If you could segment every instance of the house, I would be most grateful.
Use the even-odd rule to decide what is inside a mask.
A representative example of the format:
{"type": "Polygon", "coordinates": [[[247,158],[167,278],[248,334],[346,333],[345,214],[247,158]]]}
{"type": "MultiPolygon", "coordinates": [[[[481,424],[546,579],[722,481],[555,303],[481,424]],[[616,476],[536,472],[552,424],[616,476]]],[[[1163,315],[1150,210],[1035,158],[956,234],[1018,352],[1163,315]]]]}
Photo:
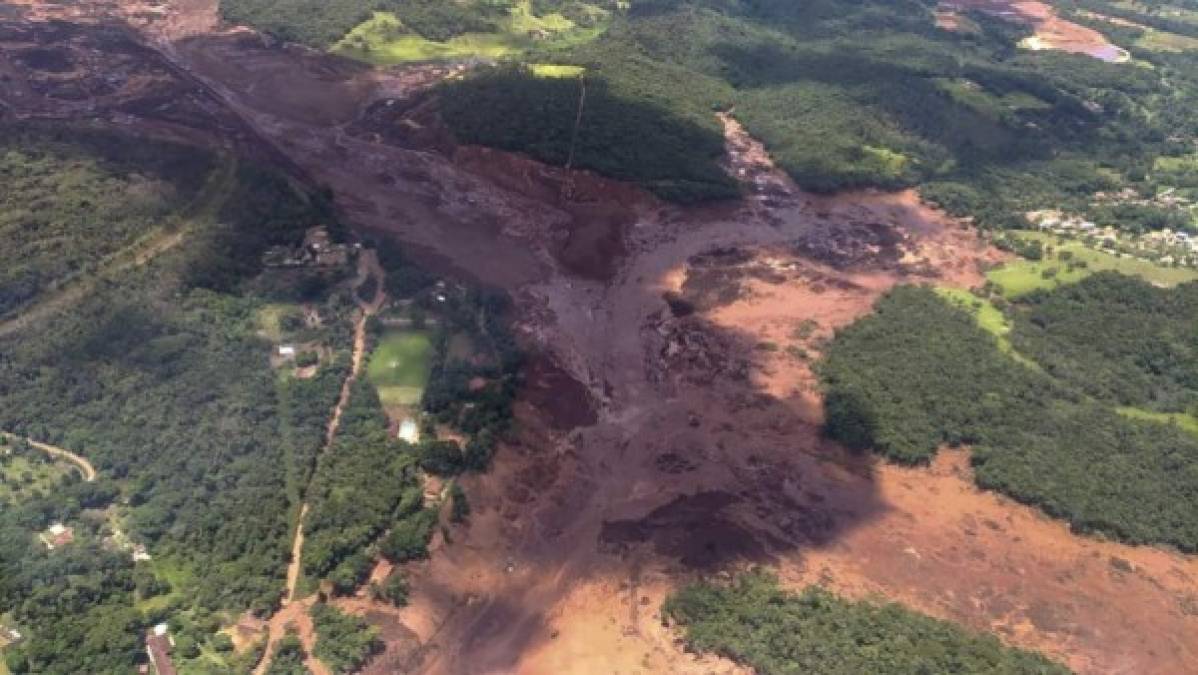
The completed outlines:
{"type": "Polygon", "coordinates": [[[418,425],[414,420],[409,418],[403,420],[400,425],[397,436],[400,439],[412,444],[418,443],[420,436],[418,425]]]}
{"type": "Polygon", "coordinates": [[[325,227],[321,226],[317,226],[307,230],[303,242],[303,247],[317,254],[328,249],[332,244],[330,235],[325,227]]]}
{"type": "Polygon", "coordinates": [[[169,627],[166,623],[156,625],[146,637],[146,652],[157,675],[178,675],[170,657],[170,653],[173,646],[173,641],[169,634],[169,627]]]}
{"type": "Polygon", "coordinates": [[[24,639],[24,635],[17,629],[0,624],[0,648],[19,643],[24,639]]]}
{"type": "Polygon", "coordinates": [[[133,545],[131,553],[133,562],[142,562],[151,560],[151,556],[148,551],[145,545],[139,543],[134,545],[133,545]]]}
{"type": "Polygon", "coordinates": [[[321,225],[307,230],[299,246],[277,245],[270,247],[262,257],[263,264],[268,267],[304,267],[308,266],[331,267],[343,266],[349,263],[352,252],[359,249],[360,245],[351,246],[341,243],[334,243],[327,229],[321,225]]]}
{"type": "Polygon", "coordinates": [[[280,345],[277,349],[277,354],[280,358],[289,359],[295,359],[297,352],[295,346],[291,345],[280,345]]]}
{"type": "Polygon", "coordinates": [[[73,542],[73,529],[61,523],[55,523],[45,532],[38,536],[50,551],[69,544],[73,542]]]}

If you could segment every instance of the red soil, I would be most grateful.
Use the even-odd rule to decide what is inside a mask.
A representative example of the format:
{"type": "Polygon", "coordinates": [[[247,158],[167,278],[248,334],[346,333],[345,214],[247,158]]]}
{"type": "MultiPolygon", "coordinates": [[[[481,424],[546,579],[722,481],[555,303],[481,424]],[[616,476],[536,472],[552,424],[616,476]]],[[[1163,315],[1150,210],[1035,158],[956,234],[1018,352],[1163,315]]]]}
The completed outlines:
{"type": "Polygon", "coordinates": [[[943,0],[937,12],[937,25],[948,30],[960,30],[959,13],[970,10],[979,11],[1030,26],[1045,47],[1072,53],[1084,54],[1106,61],[1126,60],[1126,52],[1111,44],[1100,32],[1061,18],[1051,6],[1038,0],[943,0]]]}
{"type": "MultiPolygon", "coordinates": [[[[413,581],[412,606],[392,611],[359,597],[341,603],[385,628],[389,651],[369,667],[374,672],[736,672],[730,663],[686,655],[656,617],[660,601],[678,582],[760,561],[777,566],[791,585],[821,582],[852,596],[877,594],[1051,654],[1086,673],[1198,673],[1198,569],[1196,559],[1146,547],[1126,547],[1077,535],[1039,513],[973,487],[961,452],[947,452],[929,469],[903,469],[849,455],[820,437],[821,402],[808,364],[830,332],[868,312],[876,298],[896,283],[944,283],[968,288],[1001,256],[970,230],[920,203],[915,193],[814,196],[798,191],[731,119],[726,120],[732,169],[751,191],[741,203],[686,209],[667,206],[624,185],[580,173],[568,176],[511,155],[445,146],[426,107],[411,106],[421,133],[390,135],[362,127],[363,114],[374,106],[415,97],[443,68],[366,70],[312,53],[266,47],[242,33],[205,33],[174,42],[176,26],[204,27],[205,4],[171,4],[163,19],[142,24],[176,79],[198,87],[217,119],[236,119],[247,139],[283,156],[312,180],[330,186],[346,218],[363,228],[393,236],[433,269],[505,288],[515,299],[519,335],[537,358],[517,406],[518,432],[501,447],[492,472],[462,481],[473,507],[470,523],[437,535],[431,560],[406,568],[413,581]]],[[[1038,3],[983,3],[1046,27],[1053,20],[1038,3]]],[[[51,102],[33,113],[111,120],[113,113],[51,102]]],[[[149,105],[122,119],[134,129],[162,128],[149,105]]],[[[70,6],[38,4],[38,12],[82,12],[86,2],[70,6]]]]}

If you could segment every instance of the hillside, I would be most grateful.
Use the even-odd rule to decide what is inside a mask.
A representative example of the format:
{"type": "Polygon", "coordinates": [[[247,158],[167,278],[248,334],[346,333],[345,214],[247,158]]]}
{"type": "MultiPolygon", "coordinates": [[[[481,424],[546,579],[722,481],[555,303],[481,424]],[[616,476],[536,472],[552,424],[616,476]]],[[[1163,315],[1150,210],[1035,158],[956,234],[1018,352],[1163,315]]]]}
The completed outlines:
{"type": "Polygon", "coordinates": [[[1197,672],[1198,512],[1198,160],[1198,12],[1190,3],[819,0],[194,0],[184,3],[21,0],[0,18],[0,462],[0,673],[128,672],[145,665],[189,674],[725,672],[1197,672]]]}

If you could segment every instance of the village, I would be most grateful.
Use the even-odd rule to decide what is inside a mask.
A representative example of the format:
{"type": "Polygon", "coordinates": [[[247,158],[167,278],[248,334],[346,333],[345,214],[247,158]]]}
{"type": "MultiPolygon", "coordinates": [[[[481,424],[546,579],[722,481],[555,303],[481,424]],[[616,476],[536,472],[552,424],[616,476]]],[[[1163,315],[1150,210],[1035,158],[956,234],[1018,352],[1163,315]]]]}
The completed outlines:
{"type": "MultiPolygon", "coordinates": [[[[1166,228],[1141,234],[1119,229],[1111,225],[1101,225],[1074,214],[1068,214],[1060,210],[1051,209],[1030,212],[1025,214],[1029,222],[1039,230],[1068,239],[1076,240],[1090,248],[1107,252],[1118,257],[1132,258],[1168,267],[1198,268],[1198,231],[1185,231],[1166,228]]],[[[1174,200],[1169,203],[1180,207],[1184,198],[1163,194],[1156,199],[1174,200]]],[[[1107,197],[1100,192],[1095,198],[1107,197]]]]}

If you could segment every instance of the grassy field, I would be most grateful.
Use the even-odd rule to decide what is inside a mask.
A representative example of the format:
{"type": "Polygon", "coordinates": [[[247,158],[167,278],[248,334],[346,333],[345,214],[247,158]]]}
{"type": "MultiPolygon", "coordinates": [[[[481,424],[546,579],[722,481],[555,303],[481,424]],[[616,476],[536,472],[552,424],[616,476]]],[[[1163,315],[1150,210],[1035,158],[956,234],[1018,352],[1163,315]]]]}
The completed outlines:
{"type": "Polygon", "coordinates": [[[1154,161],[1153,169],[1158,172],[1179,173],[1189,173],[1198,172],[1198,155],[1192,154],[1188,154],[1177,157],[1166,156],[1157,157],[1154,161]]]}
{"type": "Polygon", "coordinates": [[[556,78],[562,78],[579,77],[583,75],[586,69],[580,66],[552,64],[531,64],[530,67],[534,75],[539,77],[556,78]]]}
{"type": "Polygon", "coordinates": [[[1117,410],[1122,415],[1135,419],[1157,422],[1165,424],[1176,424],[1178,427],[1198,436],[1198,418],[1193,415],[1182,413],[1162,413],[1131,407],[1122,407],[1117,410]]]}
{"type": "Polygon", "coordinates": [[[1177,51],[1198,50],[1198,39],[1191,37],[1153,29],[1147,29],[1141,37],[1136,40],[1136,45],[1145,49],[1160,51],[1177,51]]]}
{"type": "Polygon", "coordinates": [[[1010,342],[1008,336],[1012,328],[1010,321],[1004,316],[1002,312],[989,301],[979,298],[967,290],[947,287],[938,287],[934,290],[942,298],[972,314],[981,328],[995,337],[1000,351],[1010,356],[1019,362],[1034,368],[1040,367],[1016,351],[1010,342]]]}
{"type": "Polygon", "coordinates": [[[396,331],[385,334],[380,340],[371,357],[367,367],[367,379],[376,387],[381,401],[385,406],[418,404],[421,398],[429,375],[429,362],[432,352],[432,344],[428,334],[420,331],[396,331]]]}
{"type": "Polygon", "coordinates": [[[285,335],[285,331],[283,327],[283,318],[291,315],[298,316],[302,313],[298,305],[283,303],[271,303],[260,308],[257,313],[256,320],[260,334],[266,339],[274,343],[283,342],[285,335]]]}
{"type": "Polygon", "coordinates": [[[7,448],[0,442],[0,502],[11,503],[31,495],[36,491],[44,493],[54,489],[62,477],[77,470],[70,463],[45,460],[42,454],[36,451],[30,457],[6,454],[7,448]]]}
{"type": "Polygon", "coordinates": [[[347,57],[379,65],[415,62],[470,59],[496,59],[521,53],[534,47],[564,48],[590,41],[606,31],[606,20],[591,28],[582,28],[556,12],[539,17],[533,14],[530,2],[524,2],[513,8],[509,17],[502,21],[497,32],[466,33],[442,42],[427,39],[406,27],[398,16],[390,12],[375,12],[372,18],[357,26],[332,47],[331,51],[347,57]]]}
{"type": "Polygon", "coordinates": [[[166,606],[173,601],[184,597],[185,588],[194,581],[194,574],[176,561],[156,556],[149,563],[156,577],[167,582],[171,588],[170,592],[142,600],[137,600],[134,604],[135,608],[143,612],[149,612],[166,606]]]}
{"type": "Polygon", "coordinates": [[[1005,115],[1023,110],[1046,110],[1052,108],[1050,104],[1030,94],[1020,91],[1009,92],[1000,96],[989,92],[970,80],[959,78],[938,78],[936,82],[939,88],[950,95],[956,102],[974,109],[993,120],[1001,119],[1005,115]]]}
{"type": "Polygon", "coordinates": [[[1051,289],[1063,284],[1074,283],[1083,279],[1096,272],[1111,270],[1130,276],[1136,276],[1156,285],[1169,287],[1198,279],[1198,270],[1186,268],[1172,268],[1133,258],[1123,258],[1087,247],[1082,242],[1066,240],[1051,234],[1035,232],[1023,232],[1018,235],[1023,238],[1036,240],[1054,248],[1055,254],[1040,261],[1019,260],[987,272],[987,279],[1000,287],[1003,296],[1015,298],[1039,289],[1051,289]],[[1055,255],[1065,251],[1072,252],[1074,261],[1084,261],[1087,265],[1069,270],[1065,262],[1058,259],[1055,255]]]}

